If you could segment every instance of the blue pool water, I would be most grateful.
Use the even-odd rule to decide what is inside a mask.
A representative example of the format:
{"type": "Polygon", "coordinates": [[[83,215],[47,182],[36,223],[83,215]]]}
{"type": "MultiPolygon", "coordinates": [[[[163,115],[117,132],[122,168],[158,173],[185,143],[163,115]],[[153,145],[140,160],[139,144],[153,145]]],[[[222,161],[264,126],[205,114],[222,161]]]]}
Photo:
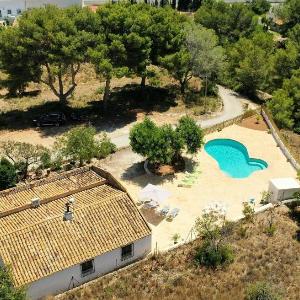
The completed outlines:
{"type": "Polygon", "coordinates": [[[268,167],[268,163],[263,160],[255,158],[250,158],[246,147],[242,144],[234,140],[228,139],[215,139],[206,143],[204,147],[205,151],[217,161],[221,170],[230,176],[234,178],[245,178],[251,175],[253,172],[265,169],[268,167]]]}

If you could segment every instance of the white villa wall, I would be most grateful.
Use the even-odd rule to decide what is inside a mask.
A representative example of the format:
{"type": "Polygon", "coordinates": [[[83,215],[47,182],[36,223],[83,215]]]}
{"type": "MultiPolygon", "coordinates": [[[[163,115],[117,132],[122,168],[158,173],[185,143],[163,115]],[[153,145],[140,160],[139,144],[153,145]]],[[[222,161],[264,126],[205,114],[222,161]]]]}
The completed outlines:
{"type": "Polygon", "coordinates": [[[11,16],[17,16],[18,14],[18,10],[21,10],[21,12],[25,10],[25,1],[23,0],[0,0],[0,18],[5,18],[11,16]],[[8,14],[8,10],[11,10],[11,14],[8,14]]]}
{"type": "Polygon", "coordinates": [[[28,298],[34,300],[50,295],[55,295],[63,292],[103,275],[121,267],[129,264],[136,260],[145,256],[151,251],[151,235],[134,242],[134,248],[133,257],[121,262],[121,248],[116,249],[94,258],[94,262],[95,272],[84,277],[81,276],[81,268],[80,264],[71,267],[62,271],[53,274],[30,284],[27,291],[28,298]]]}
{"type": "Polygon", "coordinates": [[[67,7],[73,5],[77,5],[82,6],[82,0],[0,0],[0,12],[1,10],[0,18],[5,18],[11,16],[17,16],[18,14],[18,10],[21,10],[21,12],[29,8],[39,7],[43,6],[47,4],[51,4],[56,5],[60,7],[67,7]],[[12,13],[9,15],[7,10],[11,10],[12,13]]]}

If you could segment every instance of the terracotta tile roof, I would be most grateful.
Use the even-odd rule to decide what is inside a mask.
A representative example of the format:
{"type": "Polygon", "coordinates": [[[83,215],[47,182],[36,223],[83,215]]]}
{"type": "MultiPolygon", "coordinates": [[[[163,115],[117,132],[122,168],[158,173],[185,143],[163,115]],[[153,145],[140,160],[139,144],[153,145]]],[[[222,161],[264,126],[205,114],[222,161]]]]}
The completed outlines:
{"type": "MultiPolygon", "coordinates": [[[[116,188],[109,177],[108,183],[103,184],[104,178],[91,170],[87,170],[79,175],[67,173],[68,178],[72,178],[72,182],[77,182],[67,186],[75,189],[71,196],[75,198],[73,221],[63,221],[64,206],[70,196],[57,198],[36,208],[27,208],[15,213],[0,218],[0,256],[5,264],[11,265],[16,286],[24,285],[104,253],[128,244],[151,234],[151,230],[143,218],[132,200],[126,192],[116,188]],[[78,191],[78,183],[83,189],[78,191]],[[99,185],[91,187],[91,183],[99,185]],[[88,178],[92,178],[89,183],[88,178]]],[[[21,203],[26,199],[30,199],[31,195],[25,196],[28,191],[35,190],[36,186],[44,186],[43,193],[49,197],[54,189],[61,186],[60,182],[65,182],[66,175],[53,181],[32,187],[21,192],[21,203]]],[[[13,192],[14,198],[18,199],[17,193],[13,192]]]]}
{"type": "Polygon", "coordinates": [[[79,169],[67,172],[61,175],[58,175],[53,177],[38,181],[33,184],[10,189],[5,191],[0,192],[0,216],[3,215],[8,214],[12,211],[18,209],[26,208],[26,206],[30,205],[32,199],[37,197],[41,199],[46,201],[50,198],[60,197],[64,193],[71,192],[74,190],[79,189],[87,185],[91,185],[101,181],[102,182],[106,180],[88,168],[81,168],[79,169]]]}

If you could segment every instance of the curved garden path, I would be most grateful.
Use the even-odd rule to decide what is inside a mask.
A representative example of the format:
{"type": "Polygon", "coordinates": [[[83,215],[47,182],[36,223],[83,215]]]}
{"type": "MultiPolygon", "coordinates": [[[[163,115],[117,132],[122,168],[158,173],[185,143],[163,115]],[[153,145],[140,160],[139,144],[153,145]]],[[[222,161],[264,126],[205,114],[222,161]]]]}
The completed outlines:
{"type": "MultiPolygon", "coordinates": [[[[223,109],[221,113],[214,117],[210,118],[206,120],[196,122],[203,128],[209,127],[223,122],[235,118],[243,113],[243,103],[250,103],[249,99],[244,98],[237,93],[232,90],[226,88],[222,86],[219,86],[219,95],[223,102],[223,109]]],[[[113,132],[108,134],[111,138],[112,142],[116,144],[118,148],[123,148],[129,146],[129,132],[127,129],[126,132],[121,132],[123,133],[116,136],[113,132]]]]}

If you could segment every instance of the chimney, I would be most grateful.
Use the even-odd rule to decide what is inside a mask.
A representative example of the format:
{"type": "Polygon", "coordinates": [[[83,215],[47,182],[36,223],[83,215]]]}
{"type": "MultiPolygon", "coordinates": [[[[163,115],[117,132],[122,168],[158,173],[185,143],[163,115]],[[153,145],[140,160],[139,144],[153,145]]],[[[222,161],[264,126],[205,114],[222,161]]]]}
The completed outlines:
{"type": "Polygon", "coordinates": [[[71,206],[73,206],[75,201],[75,200],[72,196],[65,205],[66,207],[66,211],[65,209],[63,220],[66,221],[72,221],[74,217],[74,214],[72,209],[71,211],[71,206]]]}
{"type": "Polygon", "coordinates": [[[40,205],[40,200],[37,196],[35,199],[34,197],[31,201],[31,206],[34,208],[38,208],[40,205]]]}

